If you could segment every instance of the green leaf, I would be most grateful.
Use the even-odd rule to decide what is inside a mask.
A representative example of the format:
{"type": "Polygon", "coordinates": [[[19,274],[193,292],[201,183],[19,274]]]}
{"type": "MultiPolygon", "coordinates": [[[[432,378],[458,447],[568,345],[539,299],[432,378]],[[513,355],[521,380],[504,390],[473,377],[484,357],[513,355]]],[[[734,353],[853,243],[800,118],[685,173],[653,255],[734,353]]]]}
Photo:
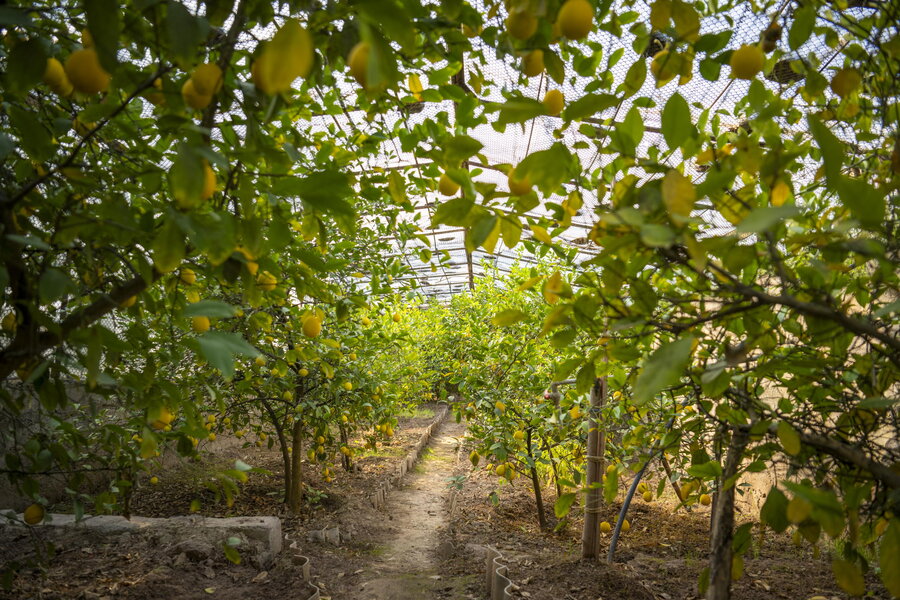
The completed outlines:
{"type": "Polygon", "coordinates": [[[7,108],[10,123],[16,132],[21,147],[28,155],[37,160],[42,161],[50,157],[53,153],[52,137],[41,121],[31,112],[23,109],[17,105],[11,104],[7,108]]]}
{"type": "Polygon", "coordinates": [[[760,517],[762,522],[768,525],[775,531],[780,533],[786,530],[790,523],[787,518],[786,513],[788,502],[787,496],[776,487],[772,486],[762,507],[760,513],[760,517]]]}
{"type": "Polygon", "coordinates": [[[632,65],[629,69],[622,84],[623,93],[625,98],[630,97],[640,91],[646,79],[647,71],[647,63],[641,56],[632,65]]]}
{"type": "Polygon", "coordinates": [[[637,148],[643,138],[645,129],[643,120],[640,112],[637,107],[633,106],[626,115],[621,123],[616,123],[610,137],[614,148],[627,156],[635,156],[637,148]]]}
{"type": "Polygon", "coordinates": [[[848,207],[853,215],[864,226],[871,229],[884,227],[884,222],[886,203],[884,193],[867,182],[859,179],[841,176],[835,186],[844,205],[848,207]]]}
{"type": "Polygon", "coordinates": [[[120,4],[115,0],[84,0],[84,6],[88,25],[100,63],[108,72],[113,73],[117,65],[118,38],[120,31],[120,15],[121,11],[120,4]]]}
{"type": "Polygon", "coordinates": [[[893,517],[883,535],[879,550],[879,563],[881,566],[881,577],[884,584],[891,595],[895,597],[900,597],[900,561],[900,519],[893,517]]]}
{"type": "Polygon", "coordinates": [[[43,43],[37,38],[16,43],[9,52],[7,67],[8,82],[14,90],[27,91],[40,82],[45,71],[48,57],[43,43]]]}
{"type": "Polygon", "coordinates": [[[324,212],[355,218],[355,212],[352,206],[345,199],[353,194],[353,190],[345,173],[330,170],[326,171],[315,172],[304,177],[289,177],[281,178],[273,185],[272,193],[281,196],[298,197],[314,209],[324,212]]]}
{"type": "Polygon", "coordinates": [[[172,51],[180,65],[186,69],[193,66],[195,55],[199,46],[207,35],[209,27],[205,19],[193,16],[186,6],[174,0],[170,0],[166,5],[167,9],[165,18],[167,34],[172,51]]]}
{"type": "Polygon", "coordinates": [[[229,318],[235,316],[235,307],[227,303],[215,300],[202,300],[195,303],[189,304],[184,311],[185,317],[190,317],[203,316],[217,318],[229,318]]]}
{"type": "Polygon", "coordinates": [[[690,466],[687,470],[688,474],[693,477],[708,480],[715,479],[721,477],[723,472],[720,463],[714,460],[702,464],[690,466]]]}
{"type": "Polygon", "coordinates": [[[577,158],[573,156],[563,143],[555,143],[547,150],[531,153],[520,162],[515,171],[517,177],[527,176],[533,185],[537,186],[544,194],[549,195],[557,192],[562,183],[572,177],[574,168],[577,163],[577,158]]]}
{"type": "Polygon", "coordinates": [[[843,145],[840,141],[822,121],[816,116],[810,115],[807,120],[810,131],[820,148],[823,156],[824,170],[827,182],[833,186],[839,181],[841,173],[841,168],[844,157],[843,145]]]}
{"type": "Polygon", "coordinates": [[[604,501],[608,504],[612,504],[615,500],[618,493],[619,473],[618,469],[610,473],[606,473],[606,479],[603,484],[604,501]]]}
{"type": "Polygon", "coordinates": [[[547,112],[542,102],[531,98],[522,97],[518,97],[507,100],[500,108],[499,115],[496,122],[498,126],[504,126],[510,123],[522,123],[547,112]]]}
{"type": "Polygon", "coordinates": [[[49,268],[41,275],[39,283],[39,295],[42,302],[46,304],[51,303],[62,298],[67,295],[76,291],[75,285],[67,274],[53,268],[49,268]]]}
{"type": "Polygon", "coordinates": [[[445,163],[452,166],[456,166],[480,152],[484,147],[482,143],[471,137],[463,135],[459,135],[443,141],[442,145],[445,163]]]}
{"type": "Polygon", "coordinates": [[[788,36],[788,42],[790,49],[795,51],[801,47],[809,38],[812,33],[815,24],[816,16],[816,7],[810,4],[802,6],[794,12],[794,18],[788,36]]]}
{"type": "Polygon", "coordinates": [[[160,229],[151,247],[155,269],[162,273],[170,272],[179,266],[185,257],[185,246],[184,235],[174,220],[169,219],[160,229]]]}
{"type": "Polygon", "coordinates": [[[564,493],[556,500],[554,507],[554,512],[557,518],[560,519],[568,515],[576,498],[576,493],[564,493]]]}
{"type": "Polygon", "coordinates": [[[777,434],[780,442],[786,453],[793,456],[799,454],[802,447],[799,435],[792,425],[786,421],[780,421],[777,427],[777,434]]]}
{"type": "Polygon", "coordinates": [[[474,206],[474,201],[466,197],[457,197],[441,204],[436,208],[433,218],[433,226],[444,224],[454,226],[462,226],[466,225],[469,214],[474,206]]]}
{"type": "Polygon", "coordinates": [[[582,394],[588,393],[595,382],[596,378],[596,371],[594,363],[591,361],[587,361],[579,371],[576,377],[576,389],[577,393],[582,394]]]}
{"type": "Polygon", "coordinates": [[[840,587],[851,596],[862,596],[865,592],[865,583],[862,571],[857,564],[851,562],[843,559],[836,559],[832,561],[832,571],[837,582],[840,587]]]}
{"type": "Polygon", "coordinates": [[[690,109],[688,103],[679,93],[675,92],[667,101],[661,116],[662,131],[667,144],[671,150],[680,147],[689,137],[693,129],[690,109]]]}
{"type": "MultiPolygon", "coordinates": [[[[226,543],[222,545],[225,556],[227,560],[234,564],[241,564],[241,557],[237,549],[226,543]]],[[[212,590],[214,588],[205,588],[208,590],[212,590]]]]}
{"type": "Polygon", "coordinates": [[[888,409],[892,407],[896,404],[900,403],[900,397],[891,398],[885,397],[870,397],[860,401],[856,406],[861,409],[888,409]]]}
{"type": "Polygon", "coordinates": [[[784,205],[780,206],[764,206],[753,209],[736,227],[736,232],[741,233],[757,233],[770,229],[778,223],[788,218],[795,216],[800,213],[799,208],[794,205],[784,205]]]}
{"type": "Polygon", "coordinates": [[[516,309],[507,309],[496,314],[491,320],[492,324],[499,327],[508,326],[514,324],[527,318],[528,314],[516,309]]]}
{"type": "Polygon", "coordinates": [[[568,105],[563,114],[566,121],[572,121],[589,117],[619,104],[620,99],[612,94],[587,94],[568,105]]]}
{"type": "Polygon", "coordinates": [[[219,369],[226,378],[230,378],[234,373],[234,362],[236,356],[251,357],[256,356],[260,353],[238,334],[233,333],[209,331],[197,338],[201,353],[211,366],[219,369]]]}
{"type": "Polygon", "coordinates": [[[634,392],[635,403],[639,406],[649,402],[662,390],[678,382],[690,360],[694,337],[684,337],[674,341],[660,346],[646,361],[636,381],[634,392]]]}

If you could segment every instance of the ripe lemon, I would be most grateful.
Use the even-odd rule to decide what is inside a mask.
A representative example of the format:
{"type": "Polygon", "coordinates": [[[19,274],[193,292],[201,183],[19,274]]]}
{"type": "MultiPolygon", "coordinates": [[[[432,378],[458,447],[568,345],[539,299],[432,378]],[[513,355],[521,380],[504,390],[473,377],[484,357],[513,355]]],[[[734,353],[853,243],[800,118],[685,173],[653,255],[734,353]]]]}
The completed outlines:
{"type": "Polygon", "coordinates": [[[132,296],[125,299],[125,300],[120,303],[120,307],[124,308],[128,308],[132,306],[136,303],[137,298],[136,296],[132,296]]]}
{"type": "Polygon", "coordinates": [[[579,419],[582,415],[581,410],[579,406],[574,406],[569,410],[569,414],[571,418],[571,419],[575,420],[579,419]]]}
{"type": "Polygon", "coordinates": [[[621,532],[626,533],[630,530],[630,525],[629,521],[626,519],[624,519],[621,528],[621,532]]]}
{"type": "Polygon", "coordinates": [[[586,37],[593,28],[593,9],[590,3],[586,0],[567,0],[560,9],[557,18],[557,24],[559,25],[560,31],[566,38],[573,40],[580,40],[586,37]]]}
{"type": "Polygon", "coordinates": [[[529,77],[533,77],[541,74],[544,70],[543,50],[538,49],[533,50],[523,57],[523,72],[529,77]]]}
{"type": "Polygon", "coordinates": [[[643,500],[646,502],[650,502],[653,500],[653,496],[652,492],[648,491],[645,491],[642,495],[643,500]]]}
{"type": "Polygon", "coordinates": [[[157,485],[159,482],[159,480],[157,476],[152,476],[149,481],[151,485],[157,485]]]}
{"type": "Polygon", "coordinates": [[[257,284],[260,289],[264,291],[271,291],[275,289],[277,282],[277,280],[274,275],[267,271],[263,271],[257,278],[257,284]]]}
{"type": "Polygon", "coordinates": [[[215,441],[216,437],[216,433],[214,432],[210,432],[207,437],[208,440],[211,441],[215,441]]]}
{"type": "Polygon", "coordinates": [[[611,474],[617,471],[617,469],[616,465],[612,464],[611,464],[607,466],[606,471],[607,474],[611,474]]]}
{"type": "Polygon", "coordinates": [[[287,390],[283,392],[282,397],[283,400],[289,402],[293,400],[293,393],[289,390],[287,390]]]}
{"type": "Polygon", "coordinates": [[[221,69],[216,63],[206,63],[197,67],[191,75],[191,82],[196,93],[202,96],[211,96],[220,91],[223,83],[223,74],[221,69]]]}
{"type": "Polygon", "coordinates": [[[348,381],[347,381],[343,383],[342,386],[346,391],[351,391],[353,388],[352,383],[348,381]]]}
{"type": "Polygon", "coordinates": [[[364,41],[356,44],[351,51],[347,59],[347,63],[352,77],[364,88],[368,88],[368,76],[370,45],[364,41]]]}
{"type": "Polygon", "coordinates": [[[506,406],[502,401],[498,401],[495,403],[495,407],[500,413],[505,412],[506,406]]]}
{"type": "Polygon", "coordinates": [[[35,525],[43,521],[45,514],[45,510],[41,504],[33,503],[26,508],[23,514],[24,521],[29,525],[35,525]]]}
{"type": "Polygon", "coordinates": [[[361,320],[361,324],[365,327],[367,327],[371,325],[371,320],[367,317],[363,317],[361,320]]]}
{"type": "Polygon", "coordinates": [[[503,477],[506,473],[506,466],[503,464],[501,464],[496,467],[495,472],[497,476],[503,477]]]}
{"type": "Polygon", "coordinates": [[[524,195],[531,191],[532,187],[529,179],[527,176],[520,179],[515,178],[514,173],[514,169],[510,169],[508,176],[508,184],[511,194],[516,195],[524,195]]]}
{"type": "Polygon", "coordinates": [[[445,173],[443,173],[440,178],[438,188],[440,193],[445,196],[455,196],[461,186],[454,181],[445,173]]]}
{"type": "Polygon", "coordinates": [[[47,59],[45,70],[42,81],[51,87],[58,87],[63,85],[67,81],[67,77],[61,63],[55,58],[52,57],[47,59]]]}
{"type": "Polygon", "coordinates": [[[301,377],[305,377],[309,375],[309,373],[308,369],[304,368],[301,368],[298,372],[298,373],[301,377]]]}
{"type": "Polygon", "coordinates": [[[101,67],[96,51],[90,48],[85,48],[71,54],[65,64],[65,73],[76,91],[86,94],[92,94],[107,90],[110,80],[110,75],[101,67]]]}
{"type": "Polygon", "coordinates": [[[473,450],[470,454],[469,457],[471,464],[472,462],[473,467],[478,465],[478,464],[480,460],[480,456],[477,451],[473,450]]]}
{"type": "Polygon", "coordinates": [[[213,96],[200,94],[195,87],[192,79],[188,79],[183,85],[181,91],[182,97],[186,105],[196,110],[201,110],[207,107],[211,102],[213,96]]]}
{"type": "Polygon", "coordinates": [[[183,269],[180,273],[180,279],[184,284],[191,285],[195,283],[196,279],[196,274],[190,269],[183,269]]]}
{"type": "Polygon", "coordinates": [[[516,39],[522,40],[526,40],[533,36],[537,30],[538,24],[536,17],[529,12],[525,11],[517,11],[511,13],[506,20],[506,29],[510,36],[516,39]]]}
{"type": "Polygon", "coordinates": [[[603,533],[607,533],[611,532],[612,528],[610,523],[606,521],[604,521],[600,523],[600,531],[603,533]]]}
{"type": "Polygon", "coordinates": [[[257,274],[259,266],[257,262],[253,261],[248,261],[244,264],[251,276],[255,276],[257,274]]]}
{"type": "Polygon", "coordinates": [[[678,73],[678,69],[679,61],[675,55],[664,49],[656,54],[653,59],[650,66],[651,73],[657,81],[658,86],[663,85],[675,77],[678,73]]]}
{"type": "Polygon", "coordinates": [[[256,365],[261,367],[266,365],[266,360],[264,356],[260,355],[261,356],[257,356],[254,360],[254,362],[256,365]]]}
{"type": "Polygon", "coordinates": [[[543,104],[548,114],[555,116],[559,115],[563,110],[565,103],[564,96],[560,90],[556,89],[552,89],[547,91],[542,101],[543,104]]]}
{"type": "Polygon", "coordinates": [[[216,187],[216,177],[214,171],[206,161],[204,161],[204,182],[201,194],[204,201],[212,197],[216,187]]]}
{"type": "Polygon", "coordinates": [[[401,315],[398,313],[394,313],[392,317],[392,320],[397,323],[400,323],[402,319],[401,315]]]}
{"type": "Polygon", "coordinates": [[[164,406],[159,408],[155,415],[152,411],[149,420],[152,427],[157,430],[166,430],[167,427],[171,428],[170,424],[174,421],[175,417],[174,414],[166,407],[164,406]]]}
{"type": "Polygon", "coordinates": [[[845,68],[838,71],[833,78],[830,85],[833,92],[842,98],[846,97],[853,93],[862,84],[862,78],[856,69],[845,68]]]}
{"type": "Polygon", "coordinates": [[[733,77],[746,80],[752,80],[762,70],[765,59],[764,51],[758,45],[743,45],[732,53],[730,60],[730,65],[733,77]]]}
{"type": "Polygon", "coordinates": [[[192,328],[194,332],[199,333],[203,333],[207,332],[210,328],[210,321],[208,317],[202,316],[197,316],[192,318],[192,328]]]}
{"type": "Polygon", "coordinates": [[[321,319],[315,315],[311,315],[303,321],[302,327],[302,331],[305,336],[311,338],[317,337],[321,332],[322,326],[321,319]]]}
{"type": "Polygon", "coordinates": [[[699,500],[700,504],[704,506],[709,506],[711,503],[711,497],[707,494],[701,494],[699,500]]]}

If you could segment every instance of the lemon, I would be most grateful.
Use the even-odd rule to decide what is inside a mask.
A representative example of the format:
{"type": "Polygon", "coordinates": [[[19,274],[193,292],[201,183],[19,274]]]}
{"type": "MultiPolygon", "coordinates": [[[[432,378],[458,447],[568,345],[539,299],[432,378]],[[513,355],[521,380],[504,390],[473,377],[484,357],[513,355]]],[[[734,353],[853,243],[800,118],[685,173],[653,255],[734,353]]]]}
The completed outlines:
{"type": "Polygon", "coordinates": [[[848,96],[858,89],[862,82],[862,78],[857,70],[849,68],[843,68],[838,71],[833,78],[830,85],[833,92],[842,98],[844,98],[848,96]]]}
{"type": "Polygon", "coordinates": [[[186,300],[190,303],[195,303],[200,300],[200,296],[198,291],[194,289],[190,289],[185,292],[186,300]]]}
{"type": "Polygon", "coordinates": [[[394,313],[392,317],[392,320],[396,323],[400,323],[402,319],[401,315],[398,313],[394,313]]]}
{"type": "Polygon", "coordinates": [[[733,77],[746,80],[752,80],[762,70],[765,59],[765,56],[762,49],[756,45],[743,45],[732,53],[730,60],[730,65],[733,77]]]}
{"type": "Polygon", "coordinates": [[[514,169],[510,169],[508,176],[508,183],[511,194],[516,195],[524,195],[531,191],[531,184],[529,179],[527,176],[518,180],[514,175],[514,169]]]}
{"type": "Polygon", "coordinates": [[[62,65],[57,59],[52,57],[47,59],[47,61],[43,77],[43,82],[53,88],[59,87],[68,81],[66,74],[62,65]]]}
{"type": "Polygon", "coordinates": [[[653,500],[653,496],[652,492],[648,491],[645,491],[642,495],[643,500],[646,502],[650,502],[653,500]]]}
{"type": "Polygon", "coordinates": [[[368,317],[363,317],[361,320],[361,324],[365,327],[366,327],[370,326],[372,322],[371,321],[368,317]]]}
{"type": "Polygon", "coordinates": [[[151,413],[149,421],[152,427],[157,430],[166,430],[167,426],[171,429],[170,424],[174,421],[175,417],[174,415],[167,407],[163,406],[158,409],[155,415],[151,413]]]}
{"type": "Polygon", "coordinates": [[[709,506],[711,503],[711,497],[707,494],[701,494],[699,500],[700,504],[704,506],[709,506]]]}
{"type": "Polygon", "coordinates": [[[128,308],[132,306],[136,303],[137,297],[135,296],[130,296],[120,303],[120,307],[124,308],[128,308]]]}
{"type": "Polygon", "coordinates": [[[569,411],[569,415],[571,419],[575,420],[579,419],[582,415],[581,410],[579,406],[573,406],[569,411]]]}
{"type": "Polygon", "coordinates": [[[612,528],[610,523],[606,521],[604,521],[600,523],[600,531],[603,533],[607,533],[611,532],[612,528]]]}
{"type": "Polygon", "coordinates": [[[500,413],[505,412],[506,406],[502,401],[498,401],[495,403],[495,407],[500,413]]]}
{"type": "Polygon", "coordinates": [[[45,510],[41,504],[33,503],[26,508],[23,514],[24,521],[29,525],[35,525],[43,521],[45,514],[45,510]]]}
{"type": "Polygon", "coordinates": [[[664,49],[656,54],[653,59],[650,67],[651,73],[660,85],[664,84],[674,78],[678,73],[678,61],[675,55],[664,49]]]}
{"type": "Polygon", "coordinates": [[[342,386],[346,391],[351,391],[353,388],[352,383],[348,381],[347,381],[343,383],[342,386]]]}
{"type": "Polygon", "coordinates": [[[560,114],[564,108],[565,102],[564,96],[560,90],[556,89],[552,89],[547,91],[542,101],[543,104],[549,115],[556,116],[560,114]]]}
{"type": "Polygon", "coordinates": [[[215,441],[216,437],[216,433],[214,432],[212,432],[208,434],[207,439],[210,441],[215,441]]]}
{"type": "Polygon", "coordinates": [[[260,355],[255,358],[254,363],[258,366],[263,367],[261,366],[265,366],[266,362],[266,360],[264,356],[260,355]]]}
{"type": "Polygon", "coordinates": [[[216,177],[214,171],[206,161],[204,161],[204,182],[201,194],[203,201],[207,200],[212,197],[216,187],[216,177]]]}
{"type": "Polygon", "coordinates": [[[356,44],[352,49],[347,59],[347,63],[352,77],[364,88],[368,88],[368,76],[370,45],[364,41],[356,44]]]}
{"type": "Polygon", "coordinates": [[[298,372],[298,373],[301,377],[305,377],[309,375],[309,373],[308,369],[304,368],[301,368],[298,372]]]}
{"type": "Polygon", "coordinates": [[[617,469],[616,465],[612,464],[611,464],[607,466],[606,470],[607,474],[611,474],[617,471],[617,469]]]}
{"type": "Polygon", "coordinates": [[[469,457],[471,463],[472,463],[473,467],[477,466],[480,460],[480,456],[477,451],[473,450],[470,454],[469,457]]]}
{"type": "Polygon", "coordinates": [[[543,51],[539,49],[534,49],[523,57],[523,71],[527,77],[533,77],[541,74],[544,70],[544,66],[543,51]]]}
{"type": "Polygon", "coordinates": [[[557,23],[562,34],[567,38],[573,40],[580,40],[584,38],[589,34],[593,27],[593,8],[587,0],[567,0],[560,9],[557,18],[557,23]]]}
{"type": "Polygon", "coordinates": [[[626,519],[622,521],[621,532],[626,533],[630,530],[630,525],[629,521],[626,519]]]}
{"type": "Polygon", "coordinates": [[[259,266],[257,262],[253,261],[248,261],[244,264],[251,276],[255,276],[257,274],[259,266]]]}
{"type": "Polygon", "coordinates": [[[291,19],[286,22],[264,48],[251,68],[251,76],[255,85],[266,94],[272,95],[288,91],[296,78],[308,76],[314,61],[314,46],[312,38],[308,31],[303,28],[298,21],[291,19]]]}
{"type": "Polygon", "coordinates": [[[182,97],[186,105],[196,110],[200,110],[205,108],[211,103],[212,97],[211,95],[200,94],[195,87],[192,79],[188,79],[183,85],[181,91],[182,97]]]}
{"type": "Polygon", "coordinates": [[[190,269],[183,269],[180,273],[179,277],[181,281],[185,284],[190,285],[194,284],[196,280],[196,276],[195,272],[190,269]]]}
{"type": "Polygon", "coordinates": [[[503,477],[506,473],[506,466],[503,464],[501,464],[496,467],[495,472],[497,476],[503,477]]]}
{"type": "Polygon", "coordinates": [[[208,317],[202,316],[197,316],[192,318],[192,328],[194,332],[199,333],[203,333],[207,332],[210,328],[210,321],[208,317]]]}
{"type": "Polygon", "coordinates": [[[317,337],[321,332],[322,326],[321,319],[315,315],[311,315],[304,320],[302,326],[302,331],[305,336],[311,338],[317,337]]]}
{"type": "Polygon", "coordinates": [[[525,11],[515,11],[510,14],[506,20],[506,29],[510,36],[516,39],[522,40],[526,40],[533,36],[537,30],[538,24],[536,17],[529,12],[525,11]]]}
{"type": "Polygon", "coordinates": [[[110,75],[101,67],[96,51],[90,48],[85,48],[71,54],[65,64],[65,73],[76,91],[86,94],[92,94],[104,91],[109,87],[110,75]]]}
{"type": "Polygon", "coordinates": [[[202,96],[212,96],[220,91],[223,83],[223,74],[221,69],[216,63],[204,63],[196,68],[191,75],[191,82],[196,93],[202,96]]]}
{"type": "Polygon", "coordinates": [[[4,331],[10,332],[14,332],[17,328],[17,318],[15,312],[10,312],[5,315],[0,323],[0,327],[4,331]]]}
{"type": "Polygon", "coordinates": [[[149,481],[151,485],[157,485],[159,482],[159,480],[157,476],[152,476],[149,481]]]}
{"type": "Polygon", "coordinates": [[[351,360],[355,361],[357,358],[357,354],[353,352],[352,352],[348,354],[348,358],[351,360]]]}
{"type": "Polygon", "coordinates": [[[274,275],[267,271],[263,271],[257,278],[257,284],[260,289],[264,291],[271,291],[275,289],[277,282],[277,280],[274,275]]]}
{"type": "Polygon", "coordinates": [[[525,434],[522,430],[518,430],[514,432],[513,437],[515,440],[520,441],[524,440],[525,436],[525,434]]]}
{"type": "Polygon", "coordinates": [[[445,173],[443,173],[440,178],[438,188],[440,193],[445,196],[455,196],[461,187],[445,173]]]}

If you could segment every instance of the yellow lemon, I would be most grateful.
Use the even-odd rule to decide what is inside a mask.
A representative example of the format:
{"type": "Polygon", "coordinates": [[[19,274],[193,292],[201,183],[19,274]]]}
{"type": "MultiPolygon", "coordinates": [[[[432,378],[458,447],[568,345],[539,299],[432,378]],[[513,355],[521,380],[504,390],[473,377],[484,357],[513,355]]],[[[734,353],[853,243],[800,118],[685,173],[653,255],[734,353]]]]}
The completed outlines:
{"type": "Polygon", "coordinates": [[[567,0],[560,9],[557,18],[557,23],[562,34],[567,38],[573,40],[580,40],[584,38],[589,34],[593,27],[593,9],[590,3],[586,0],[567,0]]]}
{"type": "Polygon", "coordinates": [[[347,59],[347,63],[352,77],[364,88],[368,88],[368,76],[370,45],[366,42],[358,42],[352,49],[347,59]]]}
{"type": "Polygon", "coordinates": [[[600,531],[603,533],[610,533],[612,529],[611,525],[608,521],[604,521],[600,523],[600,531]]]}
{"type": "Polygon", "coordinates": [[[293,393],[289,390],[287,390],[283,392],[282,397],[283,400],[289,402],[293,400],[293,393]]]}
{"type": "Polygon", "coordinates": [[[309,375],[309,373],[308,369],[304,368],[301,368],[298,372],[298,373],[301,377],[305,377],[309,375]]]}
{"type": "Polygon", "coordinates": [[[260,355],[255,358],[254,362],[256,365],[261,367],[266,365],[266,360],[264,356],[260,355]]]}
{"type": "Polygon", "coordinates": [[[525,435],[524,431],[520,430],[518,430],[514,432],[513,436],[515,440],[520,441],[524,440],[525,436],[525,435]]]}
{"type": "Polygon", "coordinates": [[[216,63],[206,63],[197,67],[191,75],[191,82],[196,93],[202,96],[211,96],[220,91],[223,83],[223,74],[221,69],[216,63]]]}
{"type": "Polygon", "coordinates": [[[201,195],[203,200],[207,200],[212,197],[216,187],[216,177],[214,171],[206,161],[204,161],[204,183],[201,195]]]}
{"type": "Polygon", "coordinates": [[[255,85],[266,94],[272,95],[288,91],[296,78],[308,76],[314,62],[314,45],[311,35],[294,19],[289,19],[279,30],[270,42],[266,44],[251,68],[251,76],[255,85]]]}
{"type": "Polygon", "coordinates": [[[41,504],[33,503],[26,508],[23,515],[24,521],[29,525],[35,525],[43,521],[45,514],[45,510],[41,504]]]}
{"type": "Polygon", "coordinates": [[[216,433],[214,432],[212,432],[208,434],[207,439],[210,441],[215,441],[216,437],[216,433]]]}
{"type": "Polygon", "coordinates": [[[202,333],[207,332],[210,328],[210,321],[208,317],[202,316],[197,316],[192,318],[192,329],[197,333],[202,333]]]}
{"type": "Polygon", "coordinates": [[[461,186],[454,181],[445,173],[443,173],[440,178],[438,188],[440,193],[445,196],[455,196],[461,186]]]}
{"type": "Polygon", "coordinates": [[[543,51],[539,49],[534,49],[523,57],[523,72],[529,77],[533,77],[541,74],[544,70],[544,66],[543,51]]]}
{"type": "Polygon", "coordinates": [[[496,401],[495,406],[496,410],[500,412],[505,412],[506,406],[502,401],[496,401]]]}
{"type": "Polygon", "coordinates": [[[159,482],[159,480],[157,476],[152,476],[149,481],[151,485],[157,485],[159,482]]]}
{"type": "Polygon", "coordinates": [[[196,280],[196,276],[195,272],[190,269],[183,269],[180,273],[180,280],[185,284],[190,285],[194,284],[196,280]]]}
{"type": "Polygon", "coordinates": [[[71,54],[65,64],[65,73],[76,91],[86,94],[92,94],[104,91],[109,87],[110,75],[101,67],[96,51],[90,48],[85,48],[71,54]]]}
{"type": "Polygon", "coordinates": [[[705,506],[709,506],[711,503],[711,497],[707,494],[701,494],[699,498],[699,501],[701,505],[705,506]]]}
{"type": "Polygon", "coordinates": [[[629,531],[630,529],[630,525],[629,521],[626,519],[622,521],[621,532],[625,533],[629,531]]]}
{"type": "Polygon", "coordinates": [[[361,324],[365,327],[366,327],[370,326],[372,322],[371,321],[368,317],[363,317],[361,320],[361,324]]]}
{"type": "Polygon", "coordinates": [[[347,391],[351,391],[353,388],[352,383],[348,381],[347,381],[342,384],[343,388],[347,391]]]}
{"type": "Polygon", "coordinates": [[[67,77],[61,63],[55,58],[47,58],[47,61],[43,77],[43,82],[52,87],[58,87],[63,85],[67,81],[67,77]]]}
{"type": "Polygon", "coordinates": [[[497,476],[503,477],[506,473],[506,466],[503,464],[501,464],[496,467],[495,472],[497,476]]]}
{"type": "Polygon", "coordinates": [[[611,474],[617,471],[617,469],[616,465],[612,464],[611,464],[607,466],[606,470],[607,474],[611,474]]]}
{"type": "Polygon", "coordinates": [[[253,261],[248,261],[244,264],[251,276],[255,276],[257,274],[259,266],[257,262],[253,261]]]}
{"type": "Polygon", "coordinates": [[[321,320],[317,315],[312,315],[303,320],[302,331],[306,337],[313,338],[317,337],[321,333],[322,325],[321,320]]]}
{"type": "Polygon", "coordinates": [[[514,176],[514,169],[510,169],[508,176],[508,184],[511,194],[516,195],[524,195],[531,191],[532,187],[529,179],[527,176],[523,178],[519,179],[514,176]]]}
{"type": "Polygon", "coordinates": [[[730,65],[733,77],[746,80],[752,80],[762,70],[765,59],[764,51],[758,45],[743,45],[732,53],[730,60],[730,65]]]}
{"type": "Polygon", "coordinates": [[[533,36],[537,30],[538,24],[536,17],[527,11],[515,11],[510,14],[506,20],[506,27],[507,31],[511,37],[521,40],[526,40],[533,36]]]}
{"type": "Polygon", "coordinates": [[[642,495],[643,500],[646,502],[650,502],[653,500],[653,496],[652,492],[648,491],[645,491],[642,495]]]}
{"type": "Polygon", "coordinates": [[[257,284],[260,289],[264,291],[271,291],[275,289],[277,282],[277,280],[274,275],[267,271],[263,271],[257,278],[257,284]]]}
{"type": "Polygon", "coordinates": [[[400,323],[402,319],[401,315],[398,313],[394,313],[392,317],[392,320],[396,323],[400,323]]]}
{"type": "Polygon", "coordinates": [[[565,103],[564,96],[560,90],[556,89],[552,89],[547,91],[542,101],[543,104],[548,114],[555,116],[559,115],[563,110],[565,103]]]}
{"type": "Polygon", "coordinates": [[[201,110],[207,107],[212,102],[212,96],[201,94],[196,90],[192,79],[188,79],[183,85],[181,91],[182,97],[186,105],[196,110],[201,110]]]}
{"type": "Polygon", "coordinates": [[[569,410],[569,414],[571,418],[571,419],[575,420],[579,419],[582,415],[581,410],[579,406],[574,406],[569,410]]]}

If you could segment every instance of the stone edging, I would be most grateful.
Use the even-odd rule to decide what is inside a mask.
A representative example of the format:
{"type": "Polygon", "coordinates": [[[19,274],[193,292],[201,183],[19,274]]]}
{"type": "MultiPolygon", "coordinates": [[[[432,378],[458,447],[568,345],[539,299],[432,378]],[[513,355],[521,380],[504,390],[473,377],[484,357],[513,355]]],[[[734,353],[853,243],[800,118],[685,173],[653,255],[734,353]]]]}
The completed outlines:
{"type": "Polygon", "coordinates": [[[389,491],[400,483],[401,479],[414,467],[422,452],[428,444],[435,429],[441,425],[449,413],[448,405],[442,405],[438,410],[433,421],[426,429],[419,440],[397,467],[395,472],[384,479],[375,492],[369,495],[367,499],[375,509],[383,508],[389,491]]]}

